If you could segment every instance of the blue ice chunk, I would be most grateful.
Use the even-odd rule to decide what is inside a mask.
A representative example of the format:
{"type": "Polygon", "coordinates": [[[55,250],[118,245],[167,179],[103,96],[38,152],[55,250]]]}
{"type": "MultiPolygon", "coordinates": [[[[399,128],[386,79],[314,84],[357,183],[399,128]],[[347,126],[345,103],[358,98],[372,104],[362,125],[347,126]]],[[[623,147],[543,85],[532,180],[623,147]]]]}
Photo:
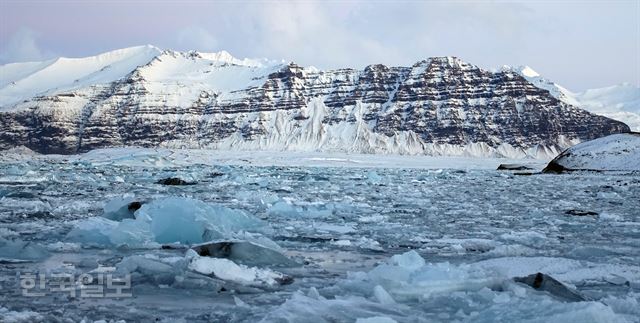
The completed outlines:
{"type": "Polygon", "coordinates": [[[75,228],[68,234],[67,239],[71,241],[92,245],[107,245],[148,246],[154,243],[176,243],[189,244],[200,243],[216,239],[224,239],[231,238],[245,231],[259,232],[263,225],[262,221],[239,210],[234,210],[218,205],[210,204],[194,199],[179,197],[170,197],[155,200],[142,206],[135,214],[135,219],[124,219],[116,221],[101,217],[90,218],[79,222],[75,228]]]}
{"type": "Polygon", "coordinates": [[[126,195],[112,199],[107,202],[103,208],[103,214],[102,216],[108,219],[118,221],[125,219],[131,219],[135,218],[133,210],[130,210],[129,205],[136,200],[134,194],[126,194],[126,195]]]}
{"type": "Polygon", "coordinates": [[[229,238],[234,232],[258,230],[264,225],[260,220],[239,210],[235,210],[218,205],[210,204],[193,199],[178,197],[171,197],[164,199],[156,200],[143,206],[137,213],[137,217],[143,221],[149,221],[156,243],[169,243],[178,242],[187,244],[204,242],[213,239],[229,238]]]}
{"type": "Polygon", "coordinates": [[[43,260],[49,256],[49,253],[44,246],[37,243],[19,240],[9,240],[0,238],[0,263],[7,262],[7,263],[18,262],[26,262],[43,260]]]}

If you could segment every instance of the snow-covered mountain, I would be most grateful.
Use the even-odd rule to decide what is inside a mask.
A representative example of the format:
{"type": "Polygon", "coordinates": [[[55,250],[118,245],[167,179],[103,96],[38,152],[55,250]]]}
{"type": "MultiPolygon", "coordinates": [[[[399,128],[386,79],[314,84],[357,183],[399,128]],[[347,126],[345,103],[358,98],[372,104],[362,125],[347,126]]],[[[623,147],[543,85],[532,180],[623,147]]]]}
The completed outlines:
{"type": "Polygon", "coordinates": [[[625,133],[612,135],[581,143],[570,148],[563,152],[551,161],[543,171],[546,172],[565,172],[579,170],[602,171],[640,171],[640,133],[625,133]]]}
{"type": "Polygon", "coordinates": [[[542,77],[531,68],[527,66],[523,66],[515,68],[505,66],[502,70],[516,72],[538,87],[548,90],[553,96],[567,103],[597,114],[605,116],[626,123],[634,131],[640,131],[640,87],[627,83],[601,88],[587,90],[583,92],[573,92],[561,86],[542,77]]]}
{"type": "Polygon", "coordinates": [[[633,131],[640,132],[640,87],[627,83],[596,89],[591,89],[575,94],[575,98],[579,103],[579,107],[594,113],[606,116],[612,119],[618,120],[626,123],[633,131]]]}
{"type": "Polygon", "coordinates": [[[211,53],[164,51],[152,46],[142,46],[114,51],[91,57],[75,59],[62,58],[43,62],[0,65],[0,149],[23,145],[39,152],[52,153],[71,153],[112,146],[177,147],[258,150],[334,151],[348,152],[522,157],[552,157],[562,149],[581,141],[630,130],[625,124],[581,110],[557,85],[542,79],[532,70],[506,68],[492,73],[454,57],[434,57],[416,63],[409,67],[368,66],[362,70],[348,68],[323,71],[278,61],[238,59],[225,52],[211,53]]]}

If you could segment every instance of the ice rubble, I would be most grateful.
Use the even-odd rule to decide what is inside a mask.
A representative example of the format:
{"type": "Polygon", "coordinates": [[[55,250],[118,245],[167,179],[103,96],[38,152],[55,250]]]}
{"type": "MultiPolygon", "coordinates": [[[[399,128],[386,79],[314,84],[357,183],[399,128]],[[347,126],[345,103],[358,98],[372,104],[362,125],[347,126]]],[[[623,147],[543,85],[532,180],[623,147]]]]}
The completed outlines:
{"type": "MultiPolygon", "coordinates": [[[[523,321],[532,322],[626,322],[626,317],[635,313],[626,301],[608,306],[609,300],[568,302],[547,292],[549,288],[536,290],[513,280],[514,273],[528,272],[540,266],[547,266],[553,274],[564,272],[564,277],[570,280],[585,279],[585,272],[575,277],[571,276],[575,268],[574,260],[554,259],[546,262],[539,259],[526,257],[503,259],[493,259],[489,261],[456,265],[445,263],[428,263],[414,250],[403,254],[392,256],[388,261],[377,266],[368,272],[353,272],[334,286],[323,289],[323,294],[335,297],[324,297],[313,287],[306,295],[299,291],[288,300],[268,314],[263,321],[277,318],[285,322],[320,322],[361,320],[375,317],[381,320],[414,321],[448,321],[455,320],[465,322],[523,321]],[[614,313],[614,306],[618,313],[614,313]]],[[[584,271],[590,271],[589,278],[597,278],[603,272],[615,267],[599,268],[594,264],[580,263],[584,271]]],[[[635,272],[627,274],[637,278],[640,274],[636,268],[635,272]]]]}
{"type": "Polygon", "coordinates": [[[282,249],[273,241],[256,232],[262,231],[263,223],[258,219],[239,211],[189,198],[175,197],[157,199],[143,205],[136,211],[134,218],[127,218],[127,207],[135,199],[131,194],[110,200],[104,207],[104,216],[79,221],[67,236],[68,240],[98,246],[159,247],[159,244],[199,244],[188,250],[185,257],[174,256],[161,258],[156,255],[135,255],[126,257],[116,265],[116,270],[123,274],[135,274],[139,281],[190,288],[195,286],[213,288],[218,288],[224,283],[232,283],[249,286],[270,286],[289,283],[292,278],[267,268],[259,268],[254,266],[274,265],[294,266],[298,264],[285,256],[282,249]]]}
{"type": "Polygon", "coordinates": [[[320,205],[298,205],[286,200],[279,200],[270,207],[268,211],[268,215],[278,215],[286,217],[315,218],[324,218],[332,216],[336,209],[336,204],[331,203],[320,205]]]}
{"type": "Polygon", "coordinates": [[[293,294],[292,297],[266,315],[260,322],[322,323],[337,322],[354,322],[360,319],[367,319],[384,316],[391,320],[396,317],[400,322],[404,316],[406,322],[413,321],[419,322],[423,320],[418,312],[404,305],[393,304],[395,305],[382,304],[365,298],[360,296],[338,296],[332,299],[325,298],[319,295],[313,287],[307,295],[299,291],[293,294]]]}
{"type": "Polygon", "coordinates": [[[414,299],[428,298],[432,295],[462,290],[479,290],[487,286],[499,285],[502,281],[497,277],[493,277],[483,272],[469,270],[463,266],[453,266],[448,263],[426,264],[424,259],[414,250],[403,254],[393,256],[388,262],[379,265],[367,273],[353,273],[349,276],[353,279],[347,283],[348,287],[357,288],[360,282],[367,286],[380,286],[396,300],[406,301],[414,299]]]}
{"type": "Polygon", "coordinates": [[[416,252],[412,250],[403,254],[393,256],[388,261],[377,266],[367,273],[361,272],[350,273],[348,280],[344,282],[344,286],[352,290],[365,289],[367,294],[371,294],[370,287],[379,285],[395,299],[403,301],[426,298],[436,295],[449,293],[457,291],[476,291],[486,288],[505,288],[505,282],[510,282],[514,277],[525,276],[539,272],[544,272],[565,283],[575,283],[587,280],[598,280],[605,281],[619,277],[628,281],[640,279],[640,268],[615,264],[598,264],[582,261],[561,258],[539,257],[513,257],[495,258],[468,264],[453,265],[447,262],[443,263],[428,263],[416,252]]]}
{"type": "Polygon", "coordinates": [[[262,268],[238,264],[228,259],[201,256],[195,251],[189,248],[184,257],[175,256],[167,257],[160,257],[154,254],[135,255],[125,257],[116,266],[115,272],[119,274],[131,274],[135,282],[166,285],[178,288],[205,288],[217,290],[230,283],[237,286],[260,287],[267,287],[290,283],[293,279],[286,275],[268,268],[262,268]]]}
{"type": "Polygon", "coordinates": [[[373,316],[375,317],[363,318],[358,318],[355,323],[394,323],[398,322],[390,318],[383,316],[373,316]]]}
{"type": "MultiPolygon", "coordinates": [[[[126,245],[131,247],[152,246],[156,243],[177,243],[188,244],[201,243],[217,239],[227,239],[239,236],[246,238],[244,231],[260,231],[263,225],[260,220],[243,212],[189,198],[175,197],[169,197],[155,200],[145,204],[135,212],[135,218],[124,218],[120,221],[97,217],[79,221],[74,229],[70,231],[66,238],[70,241],[93,245],[126,245]]],[[[124,198],[118,201],[108,204],[105,208],[106,213],[113,214],[112,218],[116,218],[122,208],[116,206],[128,203],[129,198],[124,198]]]]}
{"type": "Polygon", "coordinates": [[[26,323],[45,322],[44,317],[40,314],[36,312],[27,310],[25,311],[13,311],[8,309],[4,307],[0,307],[0,321],[6,323],[26,323]]]}

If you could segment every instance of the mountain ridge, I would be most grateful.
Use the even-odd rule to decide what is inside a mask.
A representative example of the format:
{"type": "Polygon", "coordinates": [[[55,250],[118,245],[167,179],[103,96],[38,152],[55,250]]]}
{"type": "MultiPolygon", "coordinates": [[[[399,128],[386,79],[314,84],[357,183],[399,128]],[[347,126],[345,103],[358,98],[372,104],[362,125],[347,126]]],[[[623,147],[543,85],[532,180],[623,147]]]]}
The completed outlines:
{"type": "Polygon", "coordinates": [[[503,66],[503,70],[510,70],[519,74],[538,87],[549,90],[550,94],[562,101],[572,105],[577,106],[590,112],[605,116],[628,124],[633,131],[640,131],[640,87],[625,82],[616,85],[599,88],[590,89],[580,92],[573,92],[551,81],[544,78],[528,66],[521,66],[515,67],[503,66]]]}
{"type": "Polygon", "coordinates": [[[369,65],[362,70],[347,68],[324,71],[281,61],[238,59],[226,52],[208,53],[161,50],[152,46],[142,46],[130,51],[113,51],[99,59],[94,56],[80,64],[57,65],[73,71],[48,84],[46,78],[30,88],[29,77],[13,80],[19,73],[15,71],[2,79],[0,91],[0,149],[23,145],[36,151],[48,153],[74,153],[103,147],[126,146],[233,149],[341,151],[349,152],[520,157],[548,157],[573,144],[599,136],[630,130],[626,125],[582,110],[562,100],[541,85],[537,86],[524,76],[513,70],[487,71],[453,56],[433,57],[406,67],[391,67],[380,64],[369,65]]]}

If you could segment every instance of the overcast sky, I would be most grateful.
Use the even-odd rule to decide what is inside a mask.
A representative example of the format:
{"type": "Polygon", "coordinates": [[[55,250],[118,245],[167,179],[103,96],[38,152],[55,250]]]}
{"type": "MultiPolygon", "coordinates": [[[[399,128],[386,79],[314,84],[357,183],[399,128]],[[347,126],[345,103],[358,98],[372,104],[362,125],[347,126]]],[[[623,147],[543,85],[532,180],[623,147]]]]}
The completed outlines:
{"type": "Polygon", "coordinates": [[[211,51],[226,50],[238,57],[262,57],[291,60],[303,65],[313,65],[320,68],[349,67],[363,67],[369,64],[408,65],[431,56],[456,56],[485,68],[496,68],[502,65],[529,65],[545,77],[575,91],[627,82],[640,86],[640,0],[602,1],[532,1],[528,2],[482,1],[301,1],[138,1],[124,0],[102,1],[28,1],[0,0],[0,63],[40,60],[58,56],[75,57],[87,56],[114,49],[144,44],[151,44],[166,49],[211,51]]]}

